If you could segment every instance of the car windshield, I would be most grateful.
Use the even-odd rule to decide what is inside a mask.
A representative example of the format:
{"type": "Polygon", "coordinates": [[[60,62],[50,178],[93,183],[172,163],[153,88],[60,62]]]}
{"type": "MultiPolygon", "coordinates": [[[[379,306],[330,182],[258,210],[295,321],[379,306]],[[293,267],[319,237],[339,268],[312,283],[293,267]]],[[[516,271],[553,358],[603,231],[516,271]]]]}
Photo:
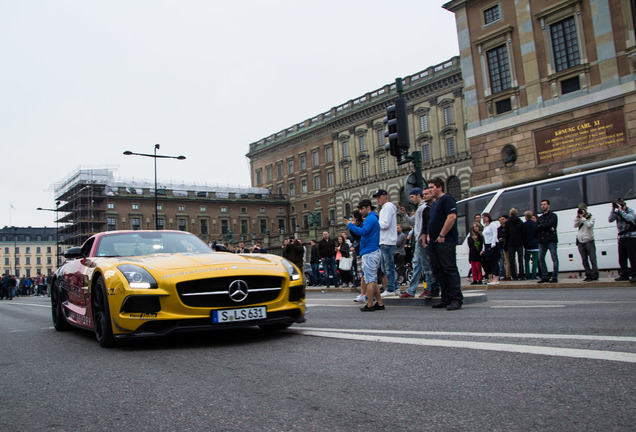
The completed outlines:
{"type": "Polygon", "coordinates": [[[159,253],[208,253],[212,252],[208,246],[196,236],[185,233],[161,232],[140,232],[136,233],[115,233],[102,236],[99,241],[96,252],[96,256],[103,257],[122,257],[147,255],[159,253]]]}

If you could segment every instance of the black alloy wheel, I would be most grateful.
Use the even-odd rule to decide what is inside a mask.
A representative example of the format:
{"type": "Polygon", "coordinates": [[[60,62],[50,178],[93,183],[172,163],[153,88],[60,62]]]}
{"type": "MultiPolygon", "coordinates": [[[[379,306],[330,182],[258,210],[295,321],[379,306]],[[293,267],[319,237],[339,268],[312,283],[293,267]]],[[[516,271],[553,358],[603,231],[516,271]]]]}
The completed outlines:
{"type": "Polygon", "coordinates": [[[99,276],[93,288],[92,297],[93,319],[95,335],[99,343],[102,347],[110,347],[114,345],[114,338],[112,329],[111,318],[106,292],[106,288],[104,280],[102,276],[99,276]]]}
{"type": "Polygon", "coordinates": [[[64,313],[64,309],[63,302],[66,300],[65,295],[65,291],[61,287],[58,279],[56,279],[52,285],[51,293],[51,305],[52,319],[54,327],[57,331],[63,331],[67,330],[71,327],[66,318],[64,313]]]}

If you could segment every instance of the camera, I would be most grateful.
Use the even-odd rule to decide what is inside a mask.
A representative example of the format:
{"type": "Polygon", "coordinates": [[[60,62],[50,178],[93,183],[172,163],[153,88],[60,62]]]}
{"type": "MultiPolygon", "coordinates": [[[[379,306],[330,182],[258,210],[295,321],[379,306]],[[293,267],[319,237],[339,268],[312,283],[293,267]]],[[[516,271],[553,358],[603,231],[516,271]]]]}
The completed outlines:
{"type": "Polygon", "coordinates": [[[613,209],[621,209],[625,204],[623,199],[621,198],[616,198],[612,203],[612,204],[613,209]]]}
{"type": "Polygon", "coordinates": [[[577,212],[579,216],[582,216],[587,212],[583,209],[578,209],[578,212],[577,212]]]}

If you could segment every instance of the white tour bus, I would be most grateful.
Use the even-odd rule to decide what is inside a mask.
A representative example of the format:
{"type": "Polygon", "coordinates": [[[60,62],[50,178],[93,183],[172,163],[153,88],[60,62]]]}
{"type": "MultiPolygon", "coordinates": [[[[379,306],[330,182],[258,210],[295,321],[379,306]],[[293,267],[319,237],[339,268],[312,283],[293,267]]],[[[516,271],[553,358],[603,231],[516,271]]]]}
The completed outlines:
{"type": "MultiPolygon", "coordinates": [[[[457,263],[461,277],[466,277],[470,269],[467,240],[469,230],[473,223],[475,214],[489,212],[498,225],[497,219],[504,214],[508,215],[511,208],[516,208],[519,212],[519,217],[525,222],[524,213],[528,209],[540,216],[540,201],[550,200],[551,210],[558,215],[558,242],[559,272],[582,272],[583,267],[576,243],[577,230],[573,226],[579,204],[585,202],[588,206],[588,210],[596,219],[594,229],[598,266],[600,270],[618,269],[617,229],[616,222],[608,223],[608,217],[612,208],[611,202],[618,197],[625,199],[628,207],[635,209],[636,203],[636,161],[611,166],[501,189],[462,200],[457,203],[459,240],[457,251],[457,263]]],[[[547,271],[552,271],[552,262],[548,251],[546,258],[547,271]]]]}

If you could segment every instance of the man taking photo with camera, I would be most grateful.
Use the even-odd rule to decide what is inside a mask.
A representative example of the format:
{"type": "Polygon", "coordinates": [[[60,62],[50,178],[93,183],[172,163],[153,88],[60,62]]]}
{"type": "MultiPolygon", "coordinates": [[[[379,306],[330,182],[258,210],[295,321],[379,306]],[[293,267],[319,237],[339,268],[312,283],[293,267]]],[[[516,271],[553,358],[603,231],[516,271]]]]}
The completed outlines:
{"type": "Polygon", "coordinates": [[[628,280],[636,284],[636,215],[632,209],[628,207],[622,198],[617,198],[612,203],[612,208],[608,220],[610,223],[616,221],[618,232],[618,254],[620,270],[619,277],[614,280],[618,281],[624,281],[628,280]],[[630,267],[626,264],[629,259],[630,267]]]}
{"type": "Polygon", "coordinates": [[[578,206],[577,215],[574,221],[574,228],[578,228],[576,243],[581,257],[586,276],[583,281],[586,282],[598,280],[599,274],[597,264],[596,251],[594,237],[594,230],[595,218],[587,210],[587,206],[584,202],[578,206]]]}

